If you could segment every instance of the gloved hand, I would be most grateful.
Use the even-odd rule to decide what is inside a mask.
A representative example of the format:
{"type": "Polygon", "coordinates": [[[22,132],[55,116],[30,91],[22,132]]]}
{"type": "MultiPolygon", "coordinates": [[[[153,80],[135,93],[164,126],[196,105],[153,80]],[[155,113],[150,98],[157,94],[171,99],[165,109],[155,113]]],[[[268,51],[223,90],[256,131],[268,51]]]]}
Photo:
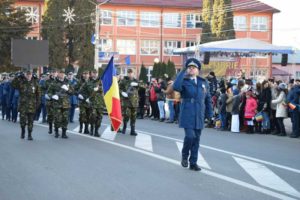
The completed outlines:
{"type": "Polygon", "coordinates": [[[99,87],[95,87],[94,90],[96,93],[99,89],[99,87]]]}
{"type": "Polygon", "coordinates": [[[32,79],[36,79],[37,81],[38,77],[36,73],[34,73],[32,77],[34,78],[32,79]]]}
{"type": "Polygon", "coordinates": [[[82,100],[85,98],[80,94],[79,93],[78,97],[81,101],[82,100]]]}
{"type": "Polygon", "coordinates": [[[57,100],[59,100],[59,96],[58,95],[54,95],[53,94],[52,99],[57,100]]]}
{"type": "Polygon", "coordinates": [[[45,98],[46,100],[50,100],[50,98],[48,94],[45,94],[45,98]]]}
{"type": "Polygon", "coordinates": [[[136,82],[132,82],[129,84],[133,87],[139,86],[138,85],[138,83],[136,82]]]}
{"type": "Polygon", "coordinates": [[[19,78],[25,78],[25,76],[23,72],[20,72],[18,75],[19,78]]]}
{"type": "Polygon", "coordinates": [[[62,85],[61,88],[66,91],[70,90],[68,89],[70,88],[66,85],[62,85]]]}
{"type": "Polygon", "coordinates": [[[90,103],[89,97],[87,100],[86,98],[86,102],[89,103],[90,103]]]}
{"type": "Polygon", "coordinates": [[[128,97],[128,94],[125,92],[121,92],[121,95],[126,98],[128,97]]]}

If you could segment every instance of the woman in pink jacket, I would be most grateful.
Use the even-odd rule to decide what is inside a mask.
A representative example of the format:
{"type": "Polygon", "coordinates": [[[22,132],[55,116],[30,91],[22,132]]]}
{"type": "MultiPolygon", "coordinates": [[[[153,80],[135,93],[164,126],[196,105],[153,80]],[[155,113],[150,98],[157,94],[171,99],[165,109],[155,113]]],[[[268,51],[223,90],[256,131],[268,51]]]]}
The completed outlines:
{"type": "Polygon", "coordinates": [[[246,94],[246,101],[244,117],[245,119],[245,124],[247,127],[247,133],[254,133],[254,124],[253,120],[256,114],[257,108],[257,100],[254,98],[251,90],[248,90],[246,94]]]}

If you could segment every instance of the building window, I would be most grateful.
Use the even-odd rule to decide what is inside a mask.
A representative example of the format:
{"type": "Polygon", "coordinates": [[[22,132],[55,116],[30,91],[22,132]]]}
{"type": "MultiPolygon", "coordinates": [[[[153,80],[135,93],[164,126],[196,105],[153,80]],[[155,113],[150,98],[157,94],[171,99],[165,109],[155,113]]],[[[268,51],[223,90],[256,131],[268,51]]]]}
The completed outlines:
{"type": "Polygon", "coordinates": [[[26,21],[31,23],[32,24],[40,23],[39,22],[39,11],[38,7],[34,6],[21,6],[17,8],[24,11],[25,11],[26,21]]]}
{"type": "Polygon", "coordinates": [[[202,23],[201,16],[200,14],[189,14],[187,15],[186,16],[186,27],[189,28],[200,28],[202,27],[202,23]]]}
{"type": "Polygon", "coordinates": [[[247,20],[246,16],[234,16],[234,20],[233,18],[234,24],[234,29],[240,31],[246,31],[247,27],[247,20]]]}
{"type": "Polygon", "coordinates": [[[171,55],[173,54],[173,50],[177,48],[181,48],[181,42],[179,41],[165,41],[164,44],[164,54],[167,55],[171,55]]]}
{"type": "Polygon", "coordinates": [[[195,41],[186,41],[186,47],[196,46],[197,44],[197,42],[195,41]]]}
{"type": "Polygon", "coordinates": [[[261,17],[257,16],[253,16],[252,18],[251,16],[251,30],[254,31],[267,31],[268,27],[267,24],[268,22],[267,17],[259,16],[261,17]]]}
{"type": "Polygon", "coordinates": [[[112,11],[104,10],[102,10],[101,13],[100,17],[100,21],[101,25],[112,25],[113,21],[112,16],[112,11]]]}
{"type": "Polygon", "coordinates": [[[165,28],[180,28],[181,26],[181,14],[177,13],[166,13],[163,15],[163,19],[164,23],[163,23],[165,28]]]}
{"type": "Polygon", "coordinates": [[[155,40],[142,40],[141,43],[141,55],[159,55],[160,46],[160,42],[155,40]]]}
{"type": "Polygon", "coordinates": [[[112,41],[111,39],[100,39],[99,42],[99,51],[106,52],[113,52],[113,48],[112,41]]]}
{"type": "Polygon", "coordinates": [[[135,55],[136,53],[136,41],[134,40],[117,40],[117,50],[119,54],[128,55],[135,55]]]}
{"type": "Polygon", "coordinates": [[[299,79],[300,79],[300,71],[296,71],[296,77],[294,78],[299,79]]]}
{"type": "Polygon", "coordinates": [[[160,23],[160,13],[154,12],[141,12],[141,26],[144,27],[159,27],[160,23]]]}
{"type": "Polygon", "coordinates": [[[117,24],[120,26],[135,26],[136,24],[136,12],[132,11],[118,11],[117,14],[117,24]]]}

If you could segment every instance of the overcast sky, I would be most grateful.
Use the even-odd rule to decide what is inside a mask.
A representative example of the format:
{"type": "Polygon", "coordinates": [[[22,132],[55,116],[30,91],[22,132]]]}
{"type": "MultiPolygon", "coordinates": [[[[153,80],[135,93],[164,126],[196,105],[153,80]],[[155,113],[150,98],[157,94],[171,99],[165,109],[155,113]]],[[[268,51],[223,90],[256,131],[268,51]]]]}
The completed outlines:
{"type": "Polygon", "coordinates": [[[269,5],[281,11],[280,13],[274,14],[273,23],[273,44],[278,45],[283,45],[292,46],[296,47],[300,49],[300,0],[260,0],[260,1],[269,5]]]}

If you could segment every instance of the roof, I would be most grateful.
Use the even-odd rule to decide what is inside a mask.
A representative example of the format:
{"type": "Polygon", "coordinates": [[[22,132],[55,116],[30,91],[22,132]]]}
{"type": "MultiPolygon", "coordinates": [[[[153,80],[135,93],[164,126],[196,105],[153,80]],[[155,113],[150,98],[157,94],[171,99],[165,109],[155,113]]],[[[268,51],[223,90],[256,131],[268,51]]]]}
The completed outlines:
{"type": "Polygon", "coordinates": [[[276,67],[272,67],[272,76],[289,76],[293,75],[288,72],[283,70],[276,67]]]}
{"type": "Polygon", "coordinates": [[[197,48],[201,52],[233,52],[254,53],[273,53],[292,54],[293,52],[292,47],[278,46],[259,40],[251,38],[241,38],[239,39],[235,39],[227,40],[212,42],[207,43],[196,46],[189,47],[176,49],[174,50],[174,54],[183,54],[194,53],[197,48]]]}
{"type": "MultiPolygon", "coordinates": [[[[122,5],[137,6],[145,6],[166,7],[189,8],[198,9],[202,8],[202,1],[204,0],[111,0],[108,4],[122,5]]],[[[272,7],[257,0],[232,0],[232,5],[231,7],[236,11],[258,11],[271,12],[275,13],[276,12],[280,12],[280,11],[272,7]]],[[[44,0],[17,0],[17,2],[44,2],[44,0]]],[[[104,0],[95,0],[100,3],[106,1],[104,0]]]]}

